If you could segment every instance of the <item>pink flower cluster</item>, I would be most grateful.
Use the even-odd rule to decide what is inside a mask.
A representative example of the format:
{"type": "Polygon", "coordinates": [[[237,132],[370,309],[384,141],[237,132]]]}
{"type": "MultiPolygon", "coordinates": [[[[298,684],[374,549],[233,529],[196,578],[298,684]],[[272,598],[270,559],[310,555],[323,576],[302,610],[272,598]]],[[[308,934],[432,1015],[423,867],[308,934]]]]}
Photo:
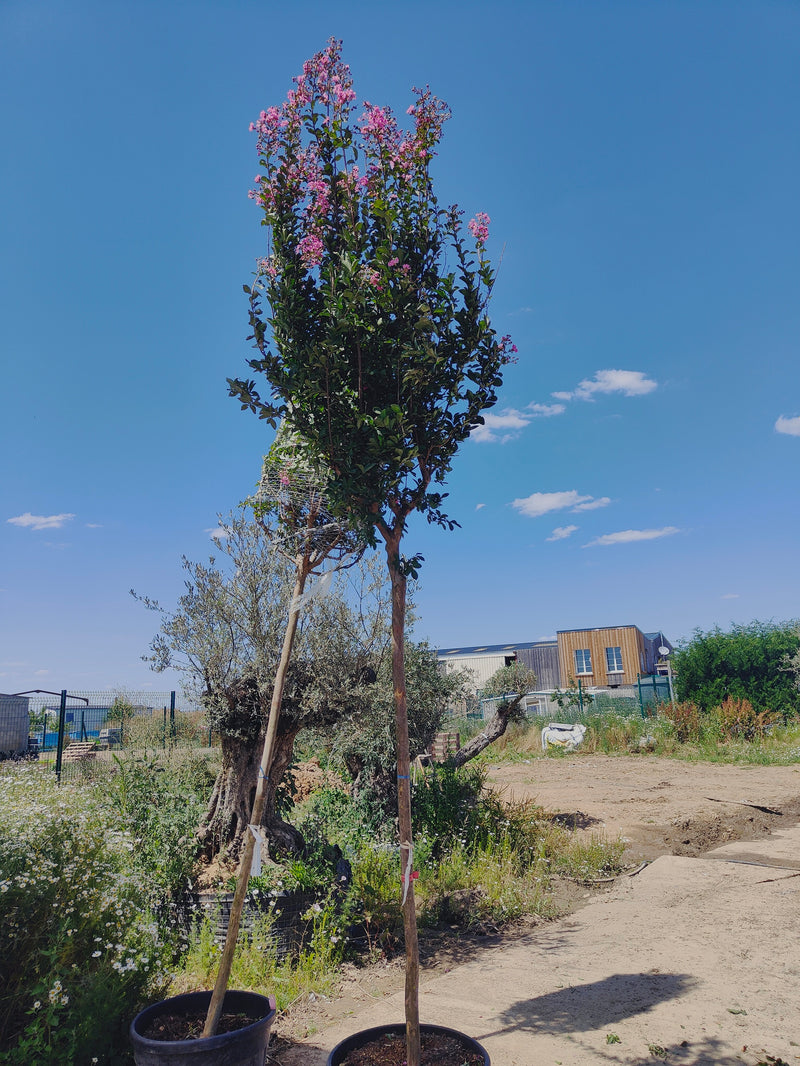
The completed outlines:
{"type": "Polygon", "coordinates": [[[503,335],[498,344],[504,364],[516,363],[517,361],[515,357],[518,352],[517,346],[513,343],[510,335],[503,335]]]}
{"type": "Polygon", "coordinates": [[[321,263],[324,251],[324,245],[320,236],[315,233],[307,233],[299,242],[296,249],[304,265],[308,268],[313,268],[321,263]]]}
{"type": "MultiPolygon", "coordinates": [[[[290,211],[302,226],[294,251],[308,270],[320,266],[329,243],[326,233],[331,226],[342,226],[342,218],[356,220],[373,199],[386,203],[408,202],[429,186],[428,166],[450,112],[446,104],[434,97],[428,87],[414,90],[416,99],[407,112],[413,119],[413,130],[401,130],[390,108],[364,103],[364,112],[356,124],[349,119],[355,96],[349,67],[341,61],[341,43],[332,38],[325,49],[307,61],[283,104],[263,111],[249,129],[257,134],[257,147],[262,169],[248,195],[264,210],[269,225],[283,213],[290,211]]],[[[390,265],[408,276],[411,268],[397,259],[390,265]]]]}
{"type": "Polygon", "coordinates": [[[274,279],[278,273],[278,268],[273,256],[257,259],[257,270],[260,275],[268,275],[269,277],[274,279]]]}
{"type": "Polygon", "coordinates": [[[469,230],[479,247],[483,247],[488,239],[490,218],[486,213],[478,212],[475,217],[469,221],[468,226],[469,230]]]}

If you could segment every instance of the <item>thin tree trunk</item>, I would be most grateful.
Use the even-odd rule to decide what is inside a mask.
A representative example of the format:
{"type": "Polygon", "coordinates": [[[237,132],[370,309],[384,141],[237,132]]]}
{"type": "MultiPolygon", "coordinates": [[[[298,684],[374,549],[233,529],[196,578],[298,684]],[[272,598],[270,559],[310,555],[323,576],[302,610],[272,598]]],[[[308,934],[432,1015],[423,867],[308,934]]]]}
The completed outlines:
{"type": "MultiPolygon", "coordinates": [[[[236,888],[231,906],[230,920],[217,978],[210,1002],[202,1036],[209,1037],[216,1033],[230,976],[244,902],[247,890],[254,851],[255,839],[251,832],[247,830],[237,877],[236,888]]],[[[281,656],[275,679],[270,710],[250,823],[260,827],[263,813],[284,687],[299,616],[299,612],[290,607],[281,656]]],[[[292,604],[302,595],[309,570],[308,554],[297,557],[297,569],[292,604]]]]}
{"type": "Polygon", "coordinates": [[[510,721],[518,710],[521,700],[525,697],[519,696],[512,701],[501,705],[481,732],[474,737],[456,753],[448,758],[448,763],[456,767],[461,767],[504,734],[510,721]]]}
{"type": "Polygon", "coordinates": [[[421,1050],[419,1014],[419,955],[413,873],[413,841],[411,820],[410,757],[404,655],[404,638],[406,599],[406,578],[399,569],[399,536],[396,543],[387,542],[387,552],[392,588],[392,672],[396,723],[398,808],[401,853],[402,887],[406,899],[402,905],[406,961],[405,984],[406,1051],[407,1066],[420,1066],[421,1050]]]}

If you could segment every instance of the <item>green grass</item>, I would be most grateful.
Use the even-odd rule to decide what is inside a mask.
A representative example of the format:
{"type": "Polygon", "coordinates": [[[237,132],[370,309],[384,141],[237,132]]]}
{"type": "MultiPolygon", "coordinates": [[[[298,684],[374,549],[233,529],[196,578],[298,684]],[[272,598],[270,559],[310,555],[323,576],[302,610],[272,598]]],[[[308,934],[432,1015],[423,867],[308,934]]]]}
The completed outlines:
{"type": "Polygon", "coordinates": [[[693,762],[708,762],[738,765],[791,765],[800,762],[800,719],[791,719],[786,725],[776,725],[763,737],[751,740],[726,738],[712,714],[703,718],[698,735],[687,741],[679,741],[674,723],[661,716],[652,717],[586,714],[582,716],[571,716],[567,721],[580,721],[588,727],[584,742],[576,752],[566,753],[555,748],[542,752],[540,733],[543,722],[537,721],[513,726],[487,752],[487,758],[512,762],[529,761],[534,758],[577,758],[597,753],[608,754],[652,754],[693,762]],[[646,746],[640,747],[640,741],[649,737],[646,746]]]}

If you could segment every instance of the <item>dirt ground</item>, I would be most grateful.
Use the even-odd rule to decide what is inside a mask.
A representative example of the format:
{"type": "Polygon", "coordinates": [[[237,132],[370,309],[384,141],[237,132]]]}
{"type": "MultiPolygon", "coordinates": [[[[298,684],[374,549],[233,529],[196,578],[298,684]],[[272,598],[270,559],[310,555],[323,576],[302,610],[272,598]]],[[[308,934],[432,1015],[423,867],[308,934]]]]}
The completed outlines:
{"type": "MultiPolygon", "coordinates": [[[[662,1061],[696,1066],[798,1066],[800,1056],[800,767],[744,767],[685,763],[656,756],[589,756],[547,758],[492,767],[490,784],[511,799],[534,799],[577,833],[623,837],[627,870],[610,886],[590,892],[580,888],[567,903],[568,914],[554,922],[530,923],[498,935],[472,936],[422,933],[421,1020],[459,1027],[485,1044],[495,1066],[641,1064],[662,1061]]],[[[366,967],[348,967],[336,995],[298,1002],[278,1020],[270,1061],[281,1066],[324,1066],[329,1048],[351,1032],[402,1017],[403,963],[398,959],[366,967]]]]}
{"type": "Polygon", "coordinates": [[[800,821],[800,766],[734,766],[706,763],[698,764],[651,756],[589,756],[536,759],[526,763],[495,765],[489,775],[494,788],[509,799],[532,799],[556,814],[565,825],[587,833],[600,833],[611,839],[619,835],[626,842],[626,859],[639,861],[665,855],[699,856],[712,848],[732,841],[757,839],[791,821],[800,821]]]}

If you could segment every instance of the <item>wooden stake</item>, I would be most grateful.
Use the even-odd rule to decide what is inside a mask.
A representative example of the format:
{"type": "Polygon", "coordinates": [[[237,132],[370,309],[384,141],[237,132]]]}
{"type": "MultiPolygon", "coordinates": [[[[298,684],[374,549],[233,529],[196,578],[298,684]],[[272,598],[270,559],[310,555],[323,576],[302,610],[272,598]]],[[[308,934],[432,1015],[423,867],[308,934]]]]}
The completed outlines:
{"type": "MultiPolygon", "coordinates": [[[[202,1035],[207,1038],[215,1035],[221,1014],[232,967],[242,912],[248,886],[255,843],[253,833],[246,829],[242,855],[238,868],[236,885],[225,944],[202,1035]]],[[[256,790],[249,824],[260,825],[266,798],[266,788],[272,761],[284,687],[300,612],[290,609],[280,660],[276,673],[256,790]]],[[[307,553],[297,558],[297,568],[292,604],[302,593],[311,567],[307,553]]]]}

